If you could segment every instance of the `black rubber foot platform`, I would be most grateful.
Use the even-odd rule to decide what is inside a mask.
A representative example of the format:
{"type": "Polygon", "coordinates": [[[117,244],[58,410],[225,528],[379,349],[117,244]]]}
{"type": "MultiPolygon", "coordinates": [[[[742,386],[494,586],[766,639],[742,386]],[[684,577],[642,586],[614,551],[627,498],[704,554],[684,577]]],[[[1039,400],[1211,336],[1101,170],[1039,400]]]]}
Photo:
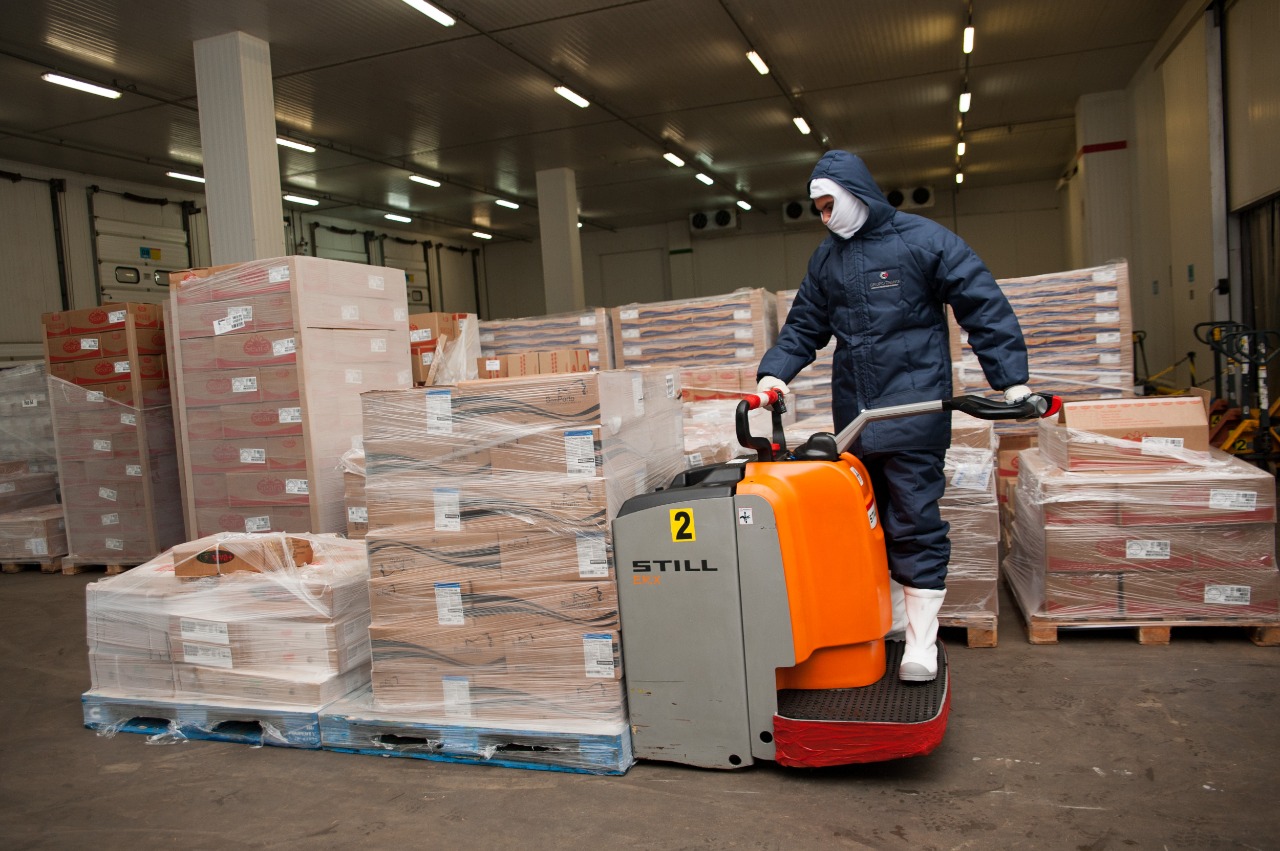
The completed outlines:
{"type": "Polygon", "coordinates": [[[926,723],[939,714],[946,700],[948,672],[945,650],[938,642],[938,676],[930,682],[904,683],[898,679],[898,669],[905,647],[901,641],[886,641],[886,673],[880,681],[861,688],[818,690],[779,690],[777,716],[804,721],[872,722],[903,724],[926,723]]]}

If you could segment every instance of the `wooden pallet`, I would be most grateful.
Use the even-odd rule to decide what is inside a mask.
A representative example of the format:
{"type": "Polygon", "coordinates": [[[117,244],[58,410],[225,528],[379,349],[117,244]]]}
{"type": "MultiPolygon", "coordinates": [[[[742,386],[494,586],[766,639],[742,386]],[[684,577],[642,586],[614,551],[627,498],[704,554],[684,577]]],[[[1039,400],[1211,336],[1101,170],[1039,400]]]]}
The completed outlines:
{"type": "Polygon", "coordinates": [[[107,564],[72,560],[64,558],[62,562],[61,573],[65,575],[76,575],[93,570],[103,569],[108,577],[120,574],[139,563],[107,564]]]}
{"type": "Polygon", "coordinates": [[[54,556],[52,557],[42,557],[9,562],[0,562],[0,571],[8,574],[17,573],[29,568],[37,568],[43,573],[54,574],[63,572],[62,556],[54,556]]]}
{"type": "Polygon", "coordinates": [[[1258,646],[1280,646],[1280,625],[1273,623],[1252,622],[1233,620],[1186,620],[1155,623],[1148,622],[1138,623],[1118,619],[1089,621],[1085,620],[1070,621],[1042,618],[1032,615],[1026,622],[1029,643],[1036,645],[1047,645],[1058,644],[1058,630],[1077,631],[1086,629],[1109,628],[1133,630],[1139,644],[1157,646],[1170,645],[1173,627],[1228,627],[1248,630],[1250,641],[1258,646]]]}
{"type": "Polygon", "coordinates": [[[241,707],[232,702],[202,704],[139,696],[127,697],[90,690],[82,695],[84,725],[108,737],[118,732],[130,732],[149,736],[170,735],[179,738],[308,749],[320,749],[319,709],[272,707],[241,707]]]}
{"type": "Polygon", "coordinates": [[[971,648],[996,648],[998,643],[998,636],[997,619],[993,614],[989,616],[964,618],[960,617],[939,617],[939,626],[944,629],[965,629],[967,646],[971,648]]]}

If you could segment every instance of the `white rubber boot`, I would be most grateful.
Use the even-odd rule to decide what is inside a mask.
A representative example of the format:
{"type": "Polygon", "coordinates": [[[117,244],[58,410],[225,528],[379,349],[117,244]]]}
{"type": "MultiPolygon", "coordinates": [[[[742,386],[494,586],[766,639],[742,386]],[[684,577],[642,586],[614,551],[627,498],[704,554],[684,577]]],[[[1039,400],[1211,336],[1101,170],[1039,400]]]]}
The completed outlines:
{"type": "Polygon", "coordinates": [[[923,589],[904,587],[907,620],[906,631],[906,645],[899,671],[900,680],[911,682],[928,682],[937,677],[937,655],[936,642],[938,627],[938,614],[945,596],[945,590],[923,589]]]}
{"type": "Polygon", "coordinates": [[[890,631],[885,639],[901,641],[905,640],[907,620],[905,597],[902,585],[891,578],[890,583],[892,610],[892,623],[890,631]]]}

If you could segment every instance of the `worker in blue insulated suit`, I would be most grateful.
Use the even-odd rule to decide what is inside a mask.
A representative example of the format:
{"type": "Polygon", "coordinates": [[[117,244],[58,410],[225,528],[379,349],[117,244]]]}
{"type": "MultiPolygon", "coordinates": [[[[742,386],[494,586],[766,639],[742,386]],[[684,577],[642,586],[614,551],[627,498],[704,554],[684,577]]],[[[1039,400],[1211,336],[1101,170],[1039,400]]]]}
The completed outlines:
{"type": "MultiPolygon", "coordinates": [[[[961,238],[930,219],[894,210],[859,157],[844,151],[830,151],[821,157],[810,178],[810,194],[831,233],[815,251],[776,344],[764,355],[758,370],[758,391],[788,391],[787,384],[835,337],[832,387],[834,426],[840,431],[863,410],[951,397],[952,371],[945,306],[950,306],[993,389],[1004,390],[1006,402],[1015,403],[1029,396],[1026,346],[1017,318],[986,266],[961,238]]],[[[944,457],[950,442],[950,414],[940,413],[870,423],[852,449],[869,469],[886,538],[894,606],[893,633],[904,632],[906,644],[898,676],[905,681],[928,681],[937,677],[937,617],[943,601],[950,546],[938,503],[945,490],[944,457]]]]}

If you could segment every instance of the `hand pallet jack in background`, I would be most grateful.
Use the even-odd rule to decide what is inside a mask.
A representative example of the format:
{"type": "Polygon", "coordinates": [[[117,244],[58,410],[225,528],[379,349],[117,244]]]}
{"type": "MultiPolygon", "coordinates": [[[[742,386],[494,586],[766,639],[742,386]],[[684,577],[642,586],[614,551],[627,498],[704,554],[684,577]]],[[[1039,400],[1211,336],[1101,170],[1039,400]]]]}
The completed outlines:
{"type": "Polygon", "coordinates": [[[636,757],[714,768],[743,767],[758,759],[790,766],[816,767],[880,761],[929,754],[942,740],[950,705],[950,676],[941,642],[937,679],[926,683],[902,683],[896,674],[904,643],[884,640],[893,620],[884,540],[868,472],[847,450],[867,423],[877,420],[956,410],[985,419],[1026,419],[1057,414],[1059,399],[1034,395],[1014,406],[973,396],[865,411],[837,436],[820,432],[790,452],[784,444],[781,395],[772,392],[740,401],[735,415],[738,440],[758,455],[684,471],[667,488],[628,499],[612,524],[633,743],[636,757]],[[748,412],[765,404],[772,408],[773,440],[750,435],[748,412]]]}
{"type": "Polygon", "coordinates": [[[1241,418],[1216,444],[1226,451],[1274,472],[1280,457],[1280,436],[1275,427],[1280,415],[1280,398],[1273,404],[1269,398],[1267,367],[1280,351],[1280,330],[1243,330],[1225,334],[1220,344],[1225,354],[1241,366],[1242,391],[1241,418]]]}

